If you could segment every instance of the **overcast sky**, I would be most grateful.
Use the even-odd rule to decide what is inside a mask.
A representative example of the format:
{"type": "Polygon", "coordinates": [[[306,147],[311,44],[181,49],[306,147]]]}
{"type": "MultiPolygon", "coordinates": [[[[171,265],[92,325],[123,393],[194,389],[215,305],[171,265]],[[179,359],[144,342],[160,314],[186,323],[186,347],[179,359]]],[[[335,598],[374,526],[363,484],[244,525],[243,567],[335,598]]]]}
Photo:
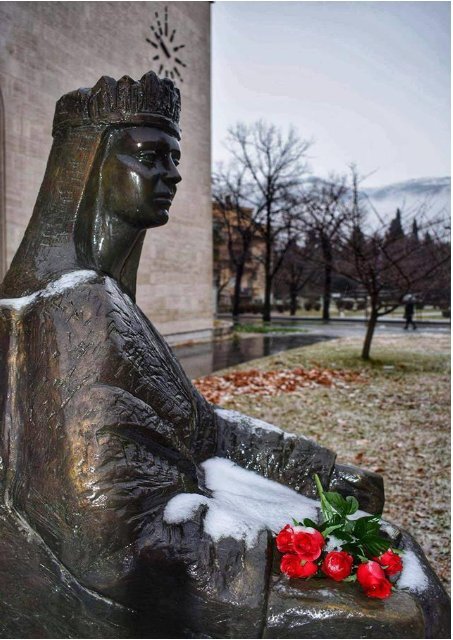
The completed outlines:
{"type": "Polygon", "coordinates": [[[251,122],[261,118],[284,127],[289,123],[294,124],[302,137],[315,140],[310,152],[310,164],[315,175],[326,176],[333,171],[343,173],[351,162],[357,163],[361,175],[372,173],[364,185],[377,186],[414,178],[450,175],[450,2],[229,2],[217,0],[212,6],[213,160],[225,160],[228,156],[222,145],[228,126],[238,121],[251,122]]]}

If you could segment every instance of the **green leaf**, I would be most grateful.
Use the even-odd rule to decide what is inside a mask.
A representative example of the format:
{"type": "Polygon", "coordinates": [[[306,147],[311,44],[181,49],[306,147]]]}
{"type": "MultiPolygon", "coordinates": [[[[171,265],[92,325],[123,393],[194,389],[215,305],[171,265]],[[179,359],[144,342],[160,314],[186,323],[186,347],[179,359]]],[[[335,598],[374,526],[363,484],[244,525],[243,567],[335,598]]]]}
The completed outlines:
{"type": "Polygon", "coordinates": [[[349,542],[354,542],[355,538],[351,535],[342,529],[340,528],[335,531],[335,537],[342,541],[349,542]]]}
{"type": "Polygon", "coordinates": [[[355,522],[360,522],[358,521],[365,523],[370,527],[375,527],[379,526],[380,522],[380,520],[379,516],[374,515],[370,515],[368,516],[364,516],[355,520],[355,522]]]}
{"type": "Polygon", "coordinates": [[[320,530],[320,526],[312,520],[308,518],[306,518],[303,520],[303,524],[304,526],[313,528],[317,530],[320,530]]]}
{"type": "Polygon", "coordinates": [[[342,526],[342,524],[338,524],[330,526],[329,526],[322,532],[325,537],[330,535],[332,532],[337,530],[341,528],[342,526]]]}
{"type": "Polygon", "coordinates": [[[356,498],[352,496],[348,496],[346,497],[346,501],[348,504],[348,510],[345,515],[351,515],[355,513],[359,508],[359,504],[356,498]]]}
{"type": "Polygon", "coordinates": [[[344,517],[348,512],[348,503],[339,493],[335,492],[326,492],[324,495],[327,501],[334,511],[340,515],[344,517]]]}
{"type": "Polygon", "coordinates": [[[346,583],[352,582],[356,582],[357,578],[357,576],[356,574],[352,574],[342,580],[342,582],[348,582],[346,583]]]}
{"type": "Polygon", "coordinates": [[[362,542],[372,557],[373,556],[378,556],[385,552],[390,546],[390,542],[384,539],[379,536],[369,536],[362,542]]]}
{"type": "Polygon", "coordinates": [[[348,520],[346,520],[344,526],[344,530],[346,533],[353,534],[354,532],[354,521],[348,520]]]}
{"type": "Polygon", "coordinates": [[[344,526],[345,525],[345,521],[343,517],[336,515],[338,514],[334,514],[319,527],[319,530],[322,532],[328,528],[328,527],[336,525],[340,525],[344,526]]]}
{"type": "Polygon", "coordinates": [[[296,520],[297,519],[292,518],[293,524],[295,526],[300,526],[301,523],[296,520]]]}
{"type": "Polygon", "coordinates": [[[342,545],[342,549],[353,555],[358,558],[365,554],[364,553],[361,546],[356,544],[358,543],[356,542],[346,542],[348,543],[342,545]]]}
{"type": "Polygon", "coordinates": [[[376,535],[379,533],[379,529],[380,519],[375,516],[366,516],[353,521],[354,525],[354,534],[357,538],[362,539],[370,535],[376,535]]]}

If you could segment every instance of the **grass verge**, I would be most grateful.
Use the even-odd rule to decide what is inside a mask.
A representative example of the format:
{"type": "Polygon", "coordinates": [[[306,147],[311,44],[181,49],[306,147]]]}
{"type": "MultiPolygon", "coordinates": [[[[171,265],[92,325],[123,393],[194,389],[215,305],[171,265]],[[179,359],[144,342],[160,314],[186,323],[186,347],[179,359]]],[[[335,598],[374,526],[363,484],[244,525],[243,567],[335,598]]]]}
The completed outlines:
{"type": "Polygon", "coordinates": [[[287,333],[306,333],[308,330],[301,328],[276,326],[274,325],[267,325],[245,324],[238,324],[234,326],[234,331],[238,333],[255,333],[264,334],[287,333]]]}

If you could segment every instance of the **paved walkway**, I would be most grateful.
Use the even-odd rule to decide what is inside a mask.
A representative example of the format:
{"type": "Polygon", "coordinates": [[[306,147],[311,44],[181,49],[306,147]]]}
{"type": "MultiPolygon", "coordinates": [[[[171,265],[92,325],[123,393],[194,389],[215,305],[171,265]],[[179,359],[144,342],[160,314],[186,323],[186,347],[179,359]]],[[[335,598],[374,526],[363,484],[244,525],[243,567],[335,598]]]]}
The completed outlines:
{"type": "MultiPolygon", "coordinates": [[[[320,322],[307,321],[295,322],[296,326],[312,334],[320,334],[331,337],[364,336],[366,331],[365,323],[341,321],[333,321],[328,324],[324,324],[320,322]]],[[[437,334],[449,334],[451,330],[451,326],[443,323],[420,323],[416,331],[411,329],[406,331],[404,329],[404,324],[400,322],[392,322],[380,321],[375,330],[375,335],[383,335],[391,333],[397,333],[414,334],[414,337],[421,333],[425,335],[430,333],[437,334]]],[[[277,320],[272,323],[278,325],[277,320]]],[[[288,322],[284,322],[286,327],[288,322]]]]}

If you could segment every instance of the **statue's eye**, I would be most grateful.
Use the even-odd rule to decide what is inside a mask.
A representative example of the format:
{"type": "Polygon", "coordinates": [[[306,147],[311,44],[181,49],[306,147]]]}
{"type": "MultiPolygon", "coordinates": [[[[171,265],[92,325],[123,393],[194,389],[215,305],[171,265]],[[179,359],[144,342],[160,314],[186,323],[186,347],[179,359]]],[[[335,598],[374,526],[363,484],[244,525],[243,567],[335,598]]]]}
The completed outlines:
{"type": "Polygon", "coordinates": [[[139,161],[144,164],[148,166],[153,166],[155,163],[157,158],[157,154],[154,152],[148,152],[141,154],[139,157],[139,161]]]}
{"type": "Polygon", "coordinates": [[[175,156],[171,156],[173,163],[175,166],[176,167],[178,166],[180,162],[179,158],[175,156]]]}

